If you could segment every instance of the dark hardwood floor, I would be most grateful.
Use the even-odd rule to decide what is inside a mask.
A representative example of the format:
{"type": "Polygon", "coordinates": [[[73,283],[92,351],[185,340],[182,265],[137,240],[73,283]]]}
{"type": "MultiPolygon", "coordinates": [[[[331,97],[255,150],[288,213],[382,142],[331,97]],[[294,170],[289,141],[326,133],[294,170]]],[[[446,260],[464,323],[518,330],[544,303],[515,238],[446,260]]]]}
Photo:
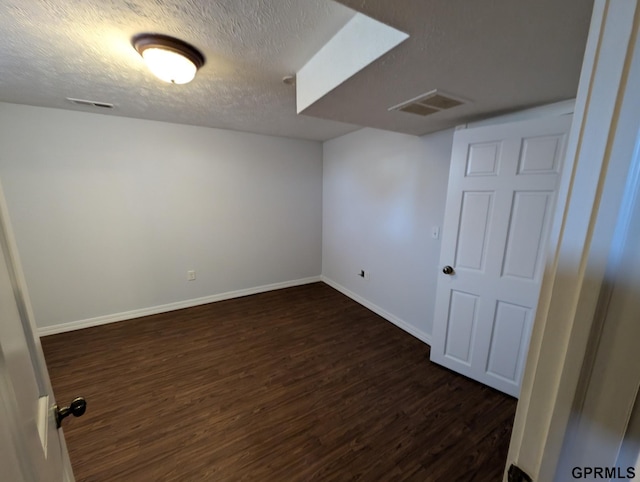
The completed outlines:
{"type": "Polygon", "coordinates": [[[326,285],[317,283],[43,338],[42,342],[58,403],[67,403],[78,394],[87,397],[87,413],[81,418],[64,420],[64,429],[77,481],[308,481],[312,480],[415,481],[500,481],[504,465],[517,401],[429,362],[429,347],[326,285]]]}

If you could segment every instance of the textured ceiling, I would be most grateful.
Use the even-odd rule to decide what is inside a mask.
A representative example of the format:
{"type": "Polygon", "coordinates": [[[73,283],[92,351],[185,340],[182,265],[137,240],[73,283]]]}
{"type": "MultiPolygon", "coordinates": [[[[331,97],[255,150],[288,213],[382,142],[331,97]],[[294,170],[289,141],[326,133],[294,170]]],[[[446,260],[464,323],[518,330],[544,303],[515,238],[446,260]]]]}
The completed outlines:
{"type": "Polygon", "coordinates": [[[296,114],[295,87],[282,84],[282,76],[298,71],[355,13],[333,1],[320,0],[0,0],[0,101],[36,105],[231,129],[283,136],[323,140],[351,131],[358,127],[296,114]],[[141,32],[156,32],[174,36],[193,44],[205,54],[206,64],[192,83],[184,85],[166,84],[152,76],[130,43],[131,36],[141,32]],[[76,106],[66,101],[66,97],[96,100],[117,105],[112,111],[76,106]]]}
{"type": "Polygon", "coordinates": [[[343,5],[327,0],[0,0],[0,101],[79,110],[317,140],[328,139],[356,129],[358,124],[420,135],[494,113],[575,97],[593,0],[340,0],[343,5]],[[410,34],[409,39],[314,103],[301,115],[296,115],[294,87],[282,84],[281,78],[300,69],[354,14],[347,6],[410,34]],[[208,61],[192,83],[181,86],[165,84],[151,75],[129,43],[132,35],[142,32],[156,32],[176,36],[200,48],[208,61]],[[472,103],[424,118],[401,112],[388,112],[387,108],[436,88],[470,99],[472,103]],[[116,104],[113,112],[77,106],[65,100],[66,96],[116,104]]]}

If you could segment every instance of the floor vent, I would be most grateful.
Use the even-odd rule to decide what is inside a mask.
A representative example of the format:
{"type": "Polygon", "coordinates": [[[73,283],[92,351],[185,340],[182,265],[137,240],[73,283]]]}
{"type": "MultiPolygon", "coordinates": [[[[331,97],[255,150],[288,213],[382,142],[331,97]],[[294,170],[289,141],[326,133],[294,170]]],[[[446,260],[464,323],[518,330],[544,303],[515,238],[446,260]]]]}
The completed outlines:
{"type": "Polygon", "coordinates": [[[114,104],[103,102],[88,100],[72,98],[67,98],[67,100],[74,104],[79,105],[93,107],[103,108],[108,109],[114,109],[114,104]]]}
{"type": "Polygon", "coordinates": [[[469,102],[459,97],[454,96],[436,89],[389,108],[388,111],[401,111],[422,116],[426,116],[464,104],[469,102]]]}

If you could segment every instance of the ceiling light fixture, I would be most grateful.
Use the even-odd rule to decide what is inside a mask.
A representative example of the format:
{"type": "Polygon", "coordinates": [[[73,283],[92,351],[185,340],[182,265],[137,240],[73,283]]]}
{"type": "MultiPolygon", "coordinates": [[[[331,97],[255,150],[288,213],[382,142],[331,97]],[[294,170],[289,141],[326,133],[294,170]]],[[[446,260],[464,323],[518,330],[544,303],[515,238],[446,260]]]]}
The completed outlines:
{"type": "Polygon", "coordinates": [[[143,33],[133,37],[132,42],[134,47],[142,57],[152,73],[165,82],[179,84],[184,84],[193,80],[198,69],[204,65],[206,59],[196,48],[178,39],[164,35],[143,33]]]}

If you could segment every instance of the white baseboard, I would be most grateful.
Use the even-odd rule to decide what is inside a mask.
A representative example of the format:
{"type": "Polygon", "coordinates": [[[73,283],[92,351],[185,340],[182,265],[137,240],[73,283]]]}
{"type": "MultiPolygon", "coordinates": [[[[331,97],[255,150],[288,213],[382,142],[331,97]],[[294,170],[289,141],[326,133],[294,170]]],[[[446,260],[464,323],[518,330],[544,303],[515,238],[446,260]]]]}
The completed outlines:
{"type": "Polygon", "coordinates": [[[348,289],[323,275],[321,277],[321,281],[332,287],[385,319],[430,346],[431,346],[431,335],[417,328],[380,307],[360,296],[348,289]]]}
{"type": "Polygon", "coordinates": [[[44,336],[66,332],[90,327],[137,318],[196,306],[260,293],[322,281],[321,276],[315,276],[306,278],[271,284],[198,298],[124,312],[49,326],[38,328],[38,336],[44,336]]]}

